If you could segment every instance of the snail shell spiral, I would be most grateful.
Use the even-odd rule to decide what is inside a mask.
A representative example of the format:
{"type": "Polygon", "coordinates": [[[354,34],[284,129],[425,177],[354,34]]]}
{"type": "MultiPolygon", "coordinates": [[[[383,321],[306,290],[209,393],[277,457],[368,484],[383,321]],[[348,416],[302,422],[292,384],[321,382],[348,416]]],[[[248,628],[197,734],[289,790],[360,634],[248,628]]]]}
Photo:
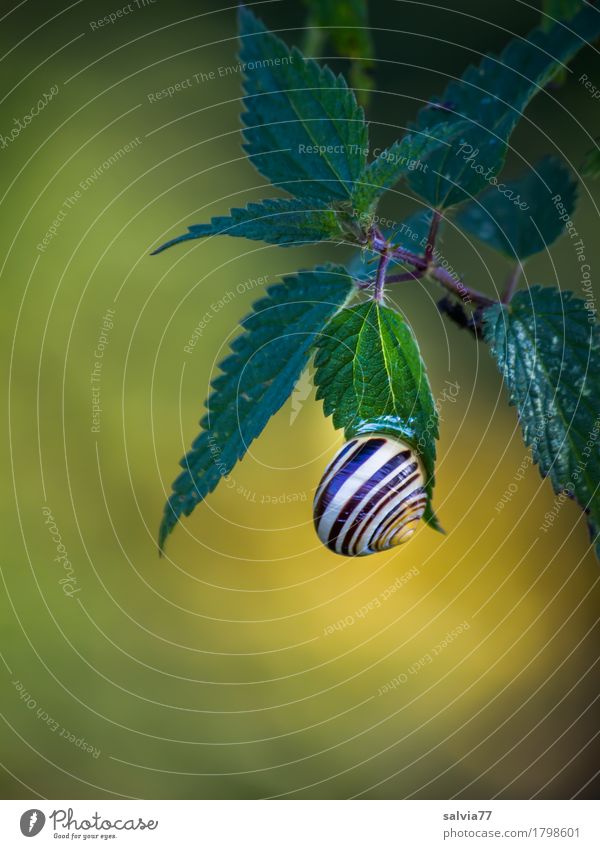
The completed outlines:
{"type": "Polygon", "coordinates": [[[388,549],[408,541],[426,509],[425,474],[419,457],[411,447],[399,439],[383,434],[372,434],[352,439],[343,445],[325,471],[316,493],[313,508],[314,524],[320,540],[335,553],[348,556],[363,556],[388,549]]]}

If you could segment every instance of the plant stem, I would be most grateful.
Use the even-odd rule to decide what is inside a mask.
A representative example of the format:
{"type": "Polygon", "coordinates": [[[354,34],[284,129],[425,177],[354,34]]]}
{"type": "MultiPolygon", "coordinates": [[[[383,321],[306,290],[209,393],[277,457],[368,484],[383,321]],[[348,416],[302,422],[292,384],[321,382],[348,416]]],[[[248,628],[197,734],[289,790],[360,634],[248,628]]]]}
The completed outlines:
{"type": "Polygon", "coordinates": [[[508,278],[504,292],[500,301],[504,304],[509,304],[517,288],[523,268],[521,263],[519,261],[508,278]]]}
{"type": "Polygon", "coordinates": [[[391,258],[386,249],[380,255],[376,276],[374,296],[374,300],[379,304],[383,303],[386,272],[391,258]]]}
{"type": "Polygon", "coordinates": [[[411,280],[417,280],[422,278],[426,273],[425,269],[418,269],[414,271],[410,271],[388,276],[385,282],[388,283],[392,283],[403,282],[411,280]]]}
{"type": "Polygon", "coordinates": [[[371,245],[374,251],[389,253],[390,258],[398,259],[409,264],[413,265],[418,268],[426,268],[427,262],[425,258],[419,256],[408,250],[398,246],[391,250],[387,241],[381,232],[377,228],[373,228],[370,237],[371,245]]]}
{"type": "Polygon", "coordinates": [[[306,28],[306,30],[302,47],[302,52],[307,56],[313,57],[321,51],[324,45],[326,38],[326,33],[322,28],[312,25],[306,28]]]}
{"type": "Polygon", "coordinates": [[[474,303],[480,306],[489,306],[497,302],[484,294],[476,290],[466,286],[446,270],[440,266],[435,266],[430,272],[431,276],[439,282],[445,288],[461,299],[465,304],[474,303]]]}
{"type": "Polygon", "coordinates": [[[429,267],[433,259],[433,254],[438,230],[441,219],[441,213],[434,209],[432,219],[428,235],[425,251],[425,259],[429,267]]]}
{"type": "Polygon", "coordinates": [[[427,272],[445,288],[460,299],[466,304],[471,303],[481,306],[488,306],[496,302],[484,294],[463,284],[460,280],[454,277],[448,272],[440,266],[434,266],[428,269],[421,268],[416,270],[388,276],[385,281],[387,283],[395,283],[421,279],[427,272]]]}
{"type": "Polygon", "coordinates": [[[419,269],[423,270],[427,268],[428,262],[425,257],[421,257],[403,248],[397,247],[392,251],[391,255],[394,259],[398,259],[414,266],[419,269]]]}
{"type": "MultiPolygon", "coordinates": [[[[378,304],[383,302],[385,284],[417,280],[428,274],[436,280],[446,289],[465,304],[473,304],[480,308],[492,305],[497,302],[479,291],[466,286],[461,280],[455,277],[442,267],[433,263],[434,249],[440,222],[442,217],[440,212],[434,210],[429,230],[424,256],[419,256],[401,247],[391,248],[379,228],[373,227],[369,234],[372,250],[381,253],[376,273],[374,298],[378,304]],[[408,271],[386,277],[386,272],[392,259],[414,266],[415,271],[408,271]]],[[[518,282],[521,267],[519,264],[511,276],[502,302],[506,296],[510,300],[518,282]]],[[[368,284],[363,284],[359,288],[367,288],[368,284]]]]}

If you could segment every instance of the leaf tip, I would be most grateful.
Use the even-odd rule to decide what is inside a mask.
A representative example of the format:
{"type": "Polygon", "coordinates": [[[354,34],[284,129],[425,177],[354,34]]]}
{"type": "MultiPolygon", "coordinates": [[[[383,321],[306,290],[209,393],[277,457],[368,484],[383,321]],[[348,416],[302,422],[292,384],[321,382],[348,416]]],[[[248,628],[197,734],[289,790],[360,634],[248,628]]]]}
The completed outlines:
{"type": "Polygon", "coordinates": [[[169,536],[171,529],[168,525],[166,515],[165,515],[160,525],[157,543],[159,559],[163,557],[165,549],[165,544],[168,536],[169,536]]]}
{"type": "Polygon", "coordinates": [[[197,238],[197,237],[193,231],[192,228],[188,228],[188,233],[179,236],[167,241],[151,252],[151,256],[156,255],[173,246],[181,242],[192,239],[197,238]]]}
{"type": "Polygon", "coordinates": [[[159,529],[157,544],[160,558],[164,555],[166,542],[173,529],[178,522],[180,513],[175,508],[173,504],[173,496],[167,500],[165,505],[163,515],[159,529]]]}
{"type": "Polygon", "coordinates": [[[248,6],[241,2],[238,5],[238,23],[240,32],[257,31],[261,31],[265,29],[260,20],[248,6]]]}
{"type": "Polygon", "coordinates": [[[446,531],[440,523],[435,513],[431,504],[431,496],[429,495],[424,517],[426,524],[434,530],[446,536],[446,531]]]}

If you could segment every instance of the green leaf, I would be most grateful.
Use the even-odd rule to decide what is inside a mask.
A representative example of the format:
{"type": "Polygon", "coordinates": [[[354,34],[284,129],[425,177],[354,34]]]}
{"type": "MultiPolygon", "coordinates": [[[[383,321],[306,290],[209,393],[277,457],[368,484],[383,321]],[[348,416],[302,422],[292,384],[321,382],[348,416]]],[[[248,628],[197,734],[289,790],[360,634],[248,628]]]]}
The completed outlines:
{"type": "Polygon", "coordinates": [[[509,306],[493,305],[484,312],[484,332],[506,383],[511,403],[517,406],[525,443],[531,447],[534,461],[539,465],[542,476],[549,477],[556,493],[567,492],[587,513],[592,538],[597,540],[600,529],[600,454],[598,441],[600,426],[600,393],[598,383],[600,371],[600,329],[594,318],[593,301],[584,302],[569,292],[535,286],[528,291],[518,291],[509,306]]]}
{"type": "Polygon", "coordinates": [[[583,6],[582,0],[543,0],[542,5],[542,9],[544,14],[542,18],[542,25],[545,30],[549,29],[553,26],[554,20],[570,20],[583,6]]]}
{"type": "Polygon", "coordinates": [[[156,254],[180,242],[215,235],[225,235],[241,237],[287,246],[343,238],[345,234],[342,224],[343,217],[319,201],[310,201],[294,199],[274,199],[249,204],[245,209],[233,208],[228,216],[217,216],[212,218],[210,223],[189,226],[187,233],[168,241],[152,253],[156,254]]]}
{"type": "Polygon", "coordinates": [[[461,208],[456,218],[461,227],[510,258],[523,260],[545,249],[563,233],[565,228],[552,198],[558,194],[565,211],[570,216],[575,208],[577,196],[577,180],[564,161],[557,157],[549,156],[539,161],[523,177],[488,188],[480,197],[461,208]]]}
{"type": "Polygon", "coordinates": [[[426,517],[431,524],[439,528],[431,506],[436,450],[435,441],[438,436],[438,417],[426,372],[416,340],[409,326],[401,315],[370,300],[341,311],[332,319],[318,339],[315,360],[315,382],[318,387],[317,398],[323,399],[325,415],[332,415],[335,428],[344,428],[346,439],[361,433],[380,431],[395,434],[414,447],[421,456],[427,476],[428,507],[426,517]]]}
{"type": "Polygon", "coordinates": [[[588,152],[580,169],[583,176],[595,179],[600,175],[600,137],[595,140],[597,145],[588,152]]]}
{"type": "Polygon", "coordinates": [[[232,353],[221,363],[221,373],[212,383],[213,390],[206,404],[207,412],[200,421],[202,431],[193,443],[190,452],[180,461],[184,471],[173,483],[173,492],[166,505],[159,536],[159,547],[163,548],[166,538],[182,515],[189,515],[192,511],[245,454],[250,444],[262,431],[271,417],[285,402],[306,365],[315,339],[335,313],[345,304],[353,290],[352,282],[344,267],[329,265],[287,277],[282,282],[267,289],[268,296],[257,302],[252,313],[241,322],[243,331],[231,344],[232,353]]]}
{"type": "MultiPolygon", "coordinates": [[[[485,127],[472,123],[458,138],[441,147],[437,153],[429,158],[427,170],[413,172],[407,176],[407,182],[411,189],[435,208],[443,210],[464,202],[476,196],[503,167],[506,154],[506,146],[503,140],[490,134],[485,127]]],[[[434,140],[438,133],[447,132],[445,123],[420,129],[434,140]]]]}
{"type": "Polygon", "coordinates": [[[409,185],[434,207],[445,208],[465,201],[485,187],[491,176],[498,175],[504,163],[507,142],[522,113],[535,94],[541,91],[558,70],[571,60],[582,47],[600,34],[600,13],[594,7],[586,6],[566,26],[558,22],[546,30],[538,26],[526,38],[516,38],[510,41],[498,57],[486,56],[478,67],[469,66],[460,80],[450,82],[439,102],[430,104],[419,112],[415,129],[434,135],[441,124],[467,119],[473,124],[461,140],[431,157],[427,172],[413,172],[409,177],[409,185]]]}
{"type": "MultiPolygon", "coordinates": [[[[544,30],[549,30],[553,25],[555,20],[570,20],[583,6],[582,0],[543,0],[542,5],[542,12],[543,10],[541,25],[544,30]]],[[[568,78],[568,71],[567,67],[560,67],[550,81],[553,88],[561,86],[565,84],[568,78]]]]}
{"type": "Polygon", "coordinates": [[[267,30],[251,12],[242,6],[239,13],[241,45],[240,60],[244,70],[245,110],[242,116],[244,124],[245,149],[258,171],[276,185],[301,198],[317,198],[326,202],[350,200],[356,179],[361,175],[365,165],[368,142],[363,110],[341,75],[336,77],[328,67],[323,68],[294,48],[290,50],[281,40],[267,30]]]}
{"type": "Polygon", "coordinates": [[[463,136],[468,127],[467,121],[436,126],[434,137],[425,131],[407,135],[387,149],[381,151],[373,161],[368,165],[357,183],[353,196],[353,207],[361,213],[372,211],[381,196],[401,179],[411,174],[416,170],[422,170],[425,174],[429,168],[428,159],[446,148],[463,136]]]}
{"type": "Polygon", "coordinates": [[[368,5],[366,0],[304,0],[310,12],[306,27],[305,53],[314,53],[320,51],[328,38],[339,57],[351,59],[350,80],[351,84],[356,90],[357,98],[362,105],[367,105],[369,92],[375,87],[371,72],[374,67],[375,50],[368,19],[368,5]]]}

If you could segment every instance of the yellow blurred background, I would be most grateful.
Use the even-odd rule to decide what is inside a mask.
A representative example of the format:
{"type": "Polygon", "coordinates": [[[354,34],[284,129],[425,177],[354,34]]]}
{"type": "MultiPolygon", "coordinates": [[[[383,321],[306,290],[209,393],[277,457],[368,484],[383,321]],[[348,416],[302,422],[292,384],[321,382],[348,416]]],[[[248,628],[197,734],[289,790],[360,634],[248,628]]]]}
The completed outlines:
{"type": "MultiPolygon", "coordinates": [[[[579,509],[567,503],[547,532],[540,529],[556,498],[528,461],[515,417],[487,348],[437,315],[434,283],[397,286],[392,298],[414,326],[437,398],[449,383],[459,386],[455,400],[443,402],[435,503],[446,536],[423,527],[407,547],[368,558],[342,560],[320,546],[312,528],[311,503],[316,483],[341,439],[316,403],[310,374],[231,475],[174,533],[161,560],[155,542],[165,496],[193,437],[216,365],[262,287],[301,267],[350,259],[348,248],[331,246],[285,249],[224,237],[189,243],[151,259],[149,250],[193,224],[275,193],[251,167],[240,148],[241,74],[225,69],[236,64],[235,10],[207,2],[136,2],[113,23],[97,25],[119,2],[22,4],[2,20],[3,96],[0,133],[5,136],[53,85],[59,91],[18,135],[1,150],[3,316],[2,365],[7,394],[3,464],[0,649],[2,656],[1,788],[4,798],[168,797],[461,798],[592,797],[598,792],[598,568],[579,509]],[[192,354],[183,349],[205,314],[210,317],[192,354]],[[150,96],[190,77],[194,83],[163,99],[150,96]]],[[[479,56],[537,24],[538,12],[525,4],[457,2],[449,8],[383,0],[371,6],[377,48],[376,87],[369,114],[373,142],[384,146],[400,134],[418,107],[479,56]]],[[[575,62],[564,87],[540,94],[514,136],[508,169],[514,176],[546,152],[558,152],[577,168],[597,131],[597,105],[577,79],[584,73],[600,84],[599,54],[589,47],[575,62]]],[[[503,259],[457,232],[450,221],[441,244],[443,253],[470,284],[492,294],[511,270],[503,259]]],[[[580,289],[578,264],[571,245],[564,241],[529,263],[526,282],[580,289]]],[[[598,183],[584,182],[576,218],[593,270],[598,266],[598,183]]],[[[284,0],[255,7],[268,24],[298,44],[305,15],[300,5],[284,0]]],[[[385,211],[399,220],[419,207],[400,189],[386,200],[385,211]]]]}

